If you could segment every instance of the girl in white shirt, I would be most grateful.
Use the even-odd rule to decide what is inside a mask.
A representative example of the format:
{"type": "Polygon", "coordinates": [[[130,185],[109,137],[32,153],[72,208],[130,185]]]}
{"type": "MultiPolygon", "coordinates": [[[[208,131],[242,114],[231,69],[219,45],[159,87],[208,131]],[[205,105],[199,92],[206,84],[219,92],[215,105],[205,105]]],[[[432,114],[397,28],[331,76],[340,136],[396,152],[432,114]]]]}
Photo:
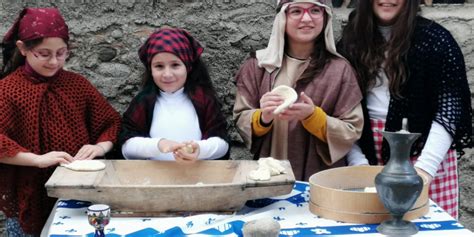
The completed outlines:
{"type": "Polygon", "coordinates": [[[472,147],[472,112],[469,88],[467,81],[464,58],[458,45],[448,30],[435,22],[419,16],[419,0],[394,0],[390,2],[379,0],[360,1],[355,11],[350,15],[348,24],[344,30],[339,46],[340,52],[352,63],[358,75],[359,84],[364,95],[364,116],[366,121],[361,138],[348,155],[349,165],[374,164],[382,165],[387,164],[390,155],[388,144],[382,137],[380,131],[397,131],[401,129],[403,117],[408,119],[408,131],[421,134],[411,149],[411,158],[420,173],[424,173],[430,183],[429,197],[454,217],[458,217],[458,182],[456,150],[462,153],[463,148],[472,147]]]}
{"type": "Polygon", "coordinates": [[[207,70],[200,58],[203,48],[189,33],[181,29],[166,28],[154,32],[139,50],[140,59],[146,68],[146,72],[143,89],[133,100],[123,117],[120,141],[123,145],[121,151],[126,159],[175,160],[179,162],[193,162],[200,159],[219,159],[228,157],[229,145],[227,141],[226,120],[222,115],[218,101],[207,70]]]}

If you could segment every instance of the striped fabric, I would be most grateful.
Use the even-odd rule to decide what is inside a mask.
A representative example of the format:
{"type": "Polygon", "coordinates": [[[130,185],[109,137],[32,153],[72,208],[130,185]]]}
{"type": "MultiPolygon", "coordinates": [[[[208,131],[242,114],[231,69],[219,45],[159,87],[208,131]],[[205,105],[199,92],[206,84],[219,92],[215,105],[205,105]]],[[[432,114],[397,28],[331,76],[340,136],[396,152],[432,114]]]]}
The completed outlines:
{"type": "MultiPolygon", "coordinates": [[[[441,163],[436,175],[431,183],[429,193],[429,197],[440,206],[449,214],[456,219],[458,218],[458,182],[457,163],[456,152],[453,150],[449,150],[447,154],[447,158],[441,163]]],[[[378,161],[378,165],[384,165],[381,156],[381,152],[383,137],[380,131],[383,131],[385,122],[384,120],[371,119],[371,125],[374,137],[374,140],[376,155],[378,161]]],[[[418,157],[411,157],[413,164],[418,157]]]]}

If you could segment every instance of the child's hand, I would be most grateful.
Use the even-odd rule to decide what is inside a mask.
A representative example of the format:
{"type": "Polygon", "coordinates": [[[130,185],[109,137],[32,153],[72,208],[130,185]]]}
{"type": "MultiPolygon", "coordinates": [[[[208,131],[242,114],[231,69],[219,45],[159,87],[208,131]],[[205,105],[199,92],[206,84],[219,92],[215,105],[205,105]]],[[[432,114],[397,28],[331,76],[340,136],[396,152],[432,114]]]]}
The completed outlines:
{"type": "Polygon", "coordinates": [[[95,145],[87,144],[81,147],[81,148],[74,157],[74,160],[90,160],[95,158],[96,157],[105,155],[105,151],[104,148],[99,145],[95,145]]]}
{"type": "Polygon", "coordinates": [[[191,141],[192,142],[187,142],[183,143],[181,147],[173,152],[176,161],[180,163],[193,163],[198,160],[198,156],[200,151],[199,145],[195,142],[191,141]]]}
{"type": "Polygon", "coordinates": [[[179,143],[175,141],[166,139],[161,139],[158,143],[158,147],[160,151],[160,152],[165,153],[173,152],[178,149],[182,147],[184,145],[181,143],[179,143]]]}
{"type": "Polygon", "coordinates": [[[269,123],[273,120],[275,115],[274,116],[273,112],[279,105],[283,103],[284,99],[279,95],[275,93],[271,92],[267,92],[261,97],[260,102],[260,108],[262,112],[261,117],[261,118],[263,122],[268,124],[269,123]]]}
{"type": "Polygon", "coordinates": [[[54,165],[63,164],[61,163],[67,164],[74,161],[74,158],[69,154],[65,152],[53,151],[39,156],[36,160],[36,167],[40,168],[44,168],[49,167],[54,165]]]}
{"type": "Polygon", "coordinates": [[[278,116],[279,119],[284,120],[300,120],[300,121],[305,119],[312,115],[314,111],[314,104],[311,98],[307,96],[304,92],[301,92],[299,101],[298,101],[286,109],[280,114],[278,116]]]}

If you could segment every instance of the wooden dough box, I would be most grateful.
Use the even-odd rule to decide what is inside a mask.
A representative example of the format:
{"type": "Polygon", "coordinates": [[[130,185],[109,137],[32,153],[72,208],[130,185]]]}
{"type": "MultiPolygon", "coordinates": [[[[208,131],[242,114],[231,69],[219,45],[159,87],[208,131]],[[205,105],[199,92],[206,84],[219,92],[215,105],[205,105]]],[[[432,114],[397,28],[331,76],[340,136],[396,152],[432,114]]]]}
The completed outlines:
{"type": "Polygon", "coordinates": [[[258,165],[257,161],[245,160],[231,160],[199,161],[191,165],[179,164],[173,161],[127,160],[101,160],[107,165],[104,170],[92,172],[83,172],[73,171],[63,167],[57,167],[52,176],[45,185],[49,196],[65,199],[73,199],[106,204],[110,205],[113,211],[124,213],[130,212],[134,215],[151,216],[159,213],[180,212],[208,212],[233,211],[241,209],[247,200],[276,196],[291,193],[295,180],[289,161],[282,161],[287,173],[271,177],[270,181],[254,181],[246,177],[249,171],[257,169],[258,165]]]}

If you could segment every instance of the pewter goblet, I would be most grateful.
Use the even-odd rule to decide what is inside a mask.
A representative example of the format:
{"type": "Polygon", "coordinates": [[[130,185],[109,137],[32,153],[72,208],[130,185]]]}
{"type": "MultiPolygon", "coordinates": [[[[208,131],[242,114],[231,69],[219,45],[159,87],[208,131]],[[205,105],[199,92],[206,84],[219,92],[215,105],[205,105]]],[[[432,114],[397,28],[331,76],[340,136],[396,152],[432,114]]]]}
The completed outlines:
{"type": "Polygon", "coordinates": [[[88,207],[87,212],[88,220],[89,224],[93,226],[95,229],[95,237],[105,237],[104,231],[104,227],[108,224],[109,224],[111,211],[109,206],[104,204],[96,204],[88,207]]]}

